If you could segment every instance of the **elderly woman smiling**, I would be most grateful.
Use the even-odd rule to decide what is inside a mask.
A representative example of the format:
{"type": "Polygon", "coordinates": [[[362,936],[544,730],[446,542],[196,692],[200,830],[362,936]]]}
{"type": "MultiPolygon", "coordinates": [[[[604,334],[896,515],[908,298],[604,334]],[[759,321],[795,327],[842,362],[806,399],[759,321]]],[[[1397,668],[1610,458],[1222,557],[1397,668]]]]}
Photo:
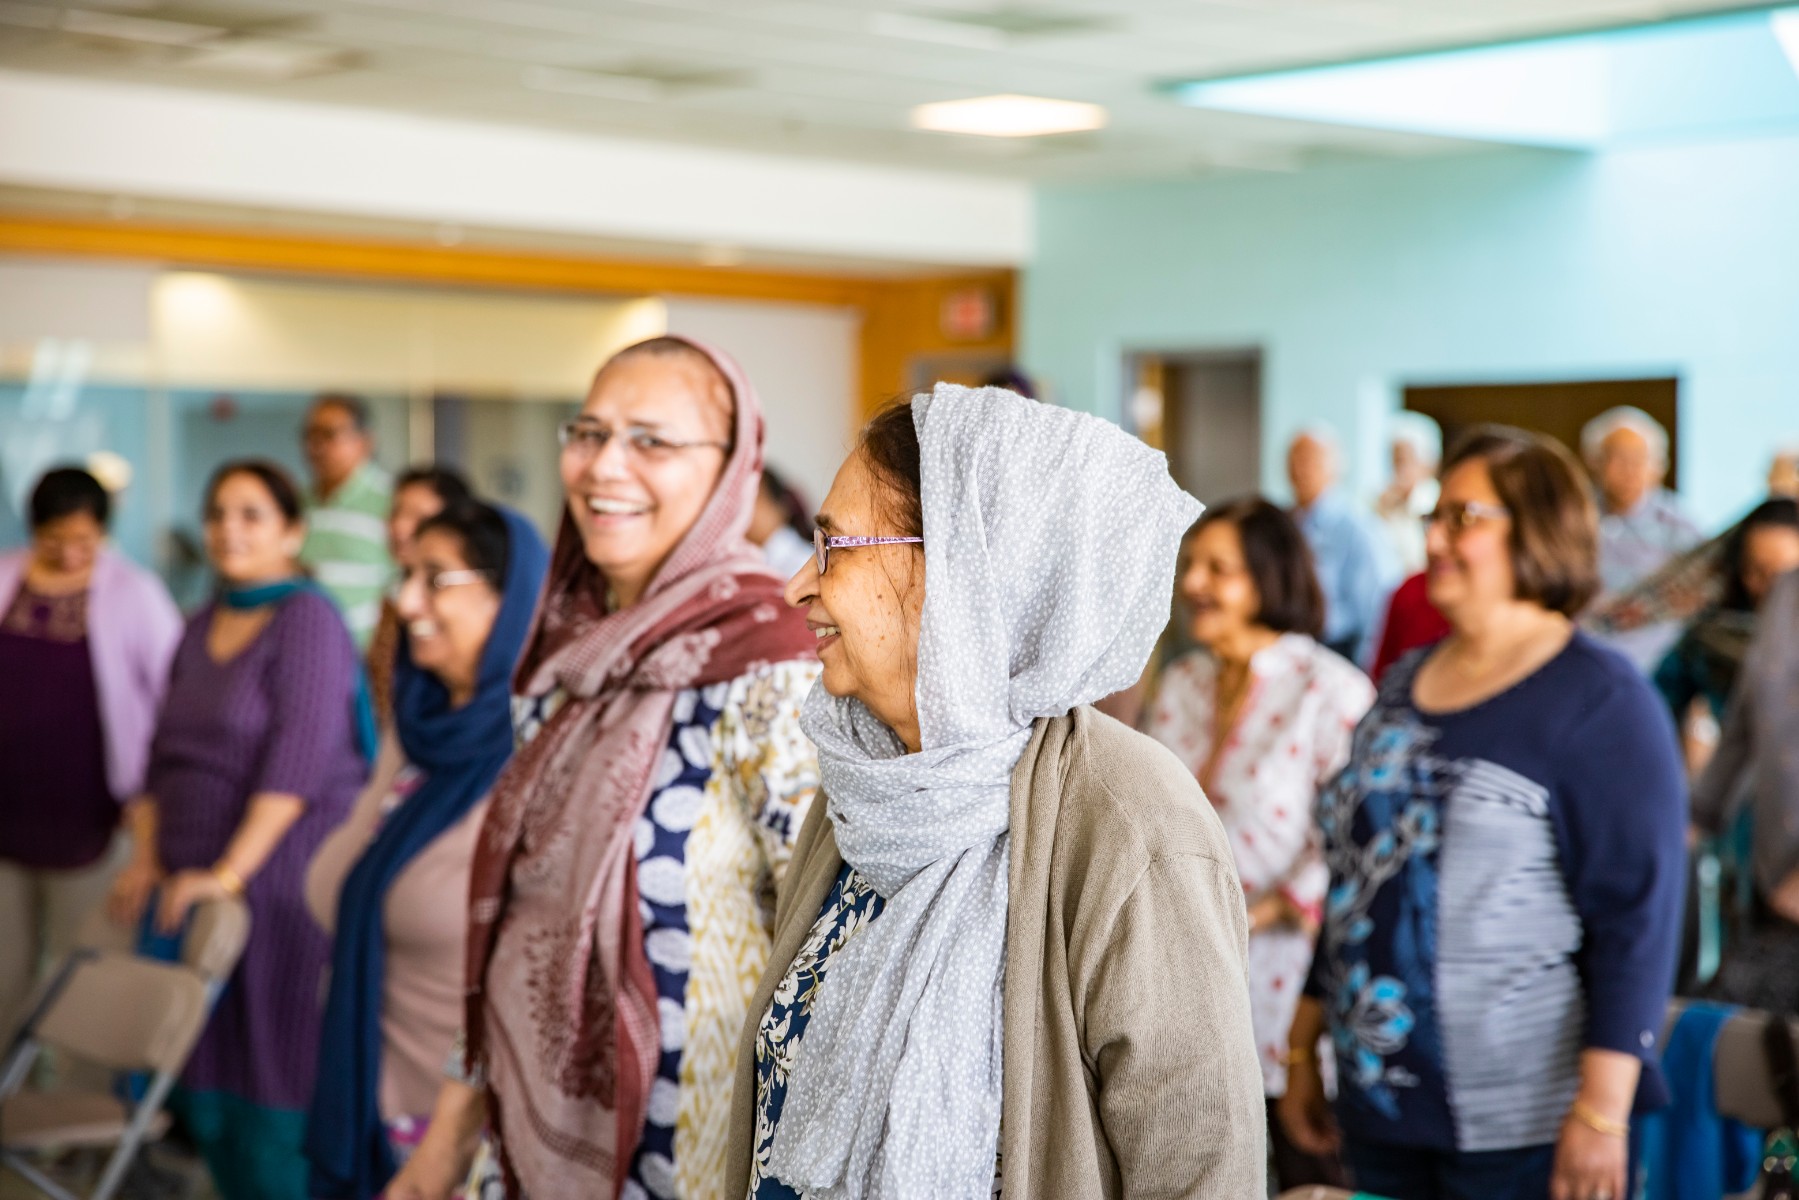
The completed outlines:
{"type": "Polygon", "coordinates": [[[664,336],[624,349],[600,370],[580,413],[562,427],[561,473],[567,504],[541,604],[513,680],[521,746],[496,783],[471,870],[465,1020],[471,1077],[445,1084],[421,1145],[385,1194],[391,1200],[438,1200],[451,1192],[474,1154],[483,1121],[490,1121],[507,1194],[515,1200],[710,1200],[722,1196],[733,1046],[769,951],[771,899],[817,781],[814,754],[799,727],[800,702],[818,674],[804,618],[781,603],[781,584],[746,539],[762,464],[763,417],[751,382],[728,356],[688,340],[664,336]]]}
{"type": "Polygon", "coordinates": [[[1246,913],[1230,848],[1194,777],[1164,748],[1087,707],[1136,680],[1168,615],[1176,550],[1200,507],[1170,481],[1163,457],[1105,422],[996,391],[943,386],[875,419],[839,473],[820,517],[815,560],[789,583],[788,596],[818,632],[824,684],[808,698],[802,724],[817,745],[824,796],[803,829],[777,915],[774,948],[739,1049],[730,1164],[732,1197],[988,1197],[997,1179],[1010,1197],[1157,1195],[1242,1200],[1264,1193],[1264,1114],[1246,987],[1246,913]]]}

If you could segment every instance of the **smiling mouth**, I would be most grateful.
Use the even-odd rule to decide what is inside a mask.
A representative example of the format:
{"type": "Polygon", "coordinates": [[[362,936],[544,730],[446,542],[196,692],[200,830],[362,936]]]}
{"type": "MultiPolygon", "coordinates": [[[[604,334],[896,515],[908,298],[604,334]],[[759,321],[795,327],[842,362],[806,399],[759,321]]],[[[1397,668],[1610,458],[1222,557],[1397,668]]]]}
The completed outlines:
{"type": "Polygon", "coordinates": [[[407,627],[410,635],[415,638],[427,638],[435,636],[438,632],[438,626],[434,621],[423,619],[410,622],[407,627]]]}
{"type": "Polygon", "coordinates": [[[590,497],[587,501],[587,507],[592,514],[603,516],[641,516],[649,511],[648,506],[639,503],[596,497],[590,497]]]}
{"type": "Polygon", "coordinates": [[[839,636],[841,632],[839,627],[832,625],[812,626],[816,639],[821,642],[829,638],[839,636]]]}

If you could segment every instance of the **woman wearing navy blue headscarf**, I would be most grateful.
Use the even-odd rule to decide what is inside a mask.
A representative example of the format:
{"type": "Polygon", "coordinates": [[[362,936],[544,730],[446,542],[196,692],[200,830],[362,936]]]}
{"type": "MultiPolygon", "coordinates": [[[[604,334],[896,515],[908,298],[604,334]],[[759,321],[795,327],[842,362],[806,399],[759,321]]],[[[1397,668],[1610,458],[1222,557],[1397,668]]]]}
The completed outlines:
{"type": "Polygon", "coordinates": [[[372,780],[348,821],[322,845],[309,870],[306,896],[314,914],[335,937],[318,1071],[305,1141],[315,1197],[363,1200],[378,1194],[423,1133],[461,1020],[469,869],[489,790],[513,749],[509,681],[539,597],[548,557],[542,539],[519,514],[465,501],[420,524],[414,559],[400,586],[396,605],[404,624],[394,674],[395,729],[383,745],[372,780]]]}

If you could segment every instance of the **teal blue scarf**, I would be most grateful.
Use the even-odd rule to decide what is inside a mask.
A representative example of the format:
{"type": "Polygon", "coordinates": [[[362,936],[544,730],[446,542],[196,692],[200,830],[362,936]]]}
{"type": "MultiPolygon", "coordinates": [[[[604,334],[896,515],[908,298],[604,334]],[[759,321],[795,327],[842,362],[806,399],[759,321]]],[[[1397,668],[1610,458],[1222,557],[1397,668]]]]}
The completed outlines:
{"type": "MultiPolygon", "coordinates": [[[[218,594],[218,603],[229,609],[243,611],[280,603],[299,592],[308,591],[326,595],[312,580],[303,576],[295,576],[287,579],[250,587],[222,586],[218,594]]],[[[379,737],[367,676],[362,661],[357,657],[356,687],[352,705],[352,722],[359,750],[367,763],[373,764],[378,751],[379,737]]]]}

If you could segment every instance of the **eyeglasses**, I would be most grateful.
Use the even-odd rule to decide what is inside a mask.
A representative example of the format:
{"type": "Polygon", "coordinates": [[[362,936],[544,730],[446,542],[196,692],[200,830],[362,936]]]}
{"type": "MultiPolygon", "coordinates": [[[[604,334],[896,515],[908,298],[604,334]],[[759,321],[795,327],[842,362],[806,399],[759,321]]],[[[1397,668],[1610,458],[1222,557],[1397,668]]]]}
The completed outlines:
{"type": "Polygon", "coordinates": [[[560,423],[557,431],[559,443],[566,453],[582,461],[589,461],[598,456],[615,436],[622,436],[622,443],[629,457],[641,462],[654,463],[666,461],[679,451],[697,448],[713,448],[729,452],[729,443],[710,441],[681,441],[668,438],[650,429],[634,426],[619,431],[595,421],[578,418],[560,423]]]}
{"type": "Polygon", "coordinates": [[[813,538],[816,563],[820,576],[827,572],[831,550],[900,544],[922,544],[924,539],[919,537],[873,536],[829,536],[821,529],[815,529],[813,538]]]}
{"type": "Polygon", "coordinates": [[[1474,501],[1443,503],[1429,513],[1422,515],[1420,519],[1426,531],[1440,522],[1444,524],[1448,533],[1453,537],[1465,533],[1473,528],[1483,520],[1497,520],[1509,518],[1512,514],[1507,507],[1474,501]]]}
{"type": "Polygon", "coordinates": [[[434,595],[452,587],[481,582],[492,583],[490,572],[473,569],[444,570],[431,573],[422,568],[413,568],[403,572],[392,588],[394,597],[415,579],[421,580],[427,591],[434,595]]]}

